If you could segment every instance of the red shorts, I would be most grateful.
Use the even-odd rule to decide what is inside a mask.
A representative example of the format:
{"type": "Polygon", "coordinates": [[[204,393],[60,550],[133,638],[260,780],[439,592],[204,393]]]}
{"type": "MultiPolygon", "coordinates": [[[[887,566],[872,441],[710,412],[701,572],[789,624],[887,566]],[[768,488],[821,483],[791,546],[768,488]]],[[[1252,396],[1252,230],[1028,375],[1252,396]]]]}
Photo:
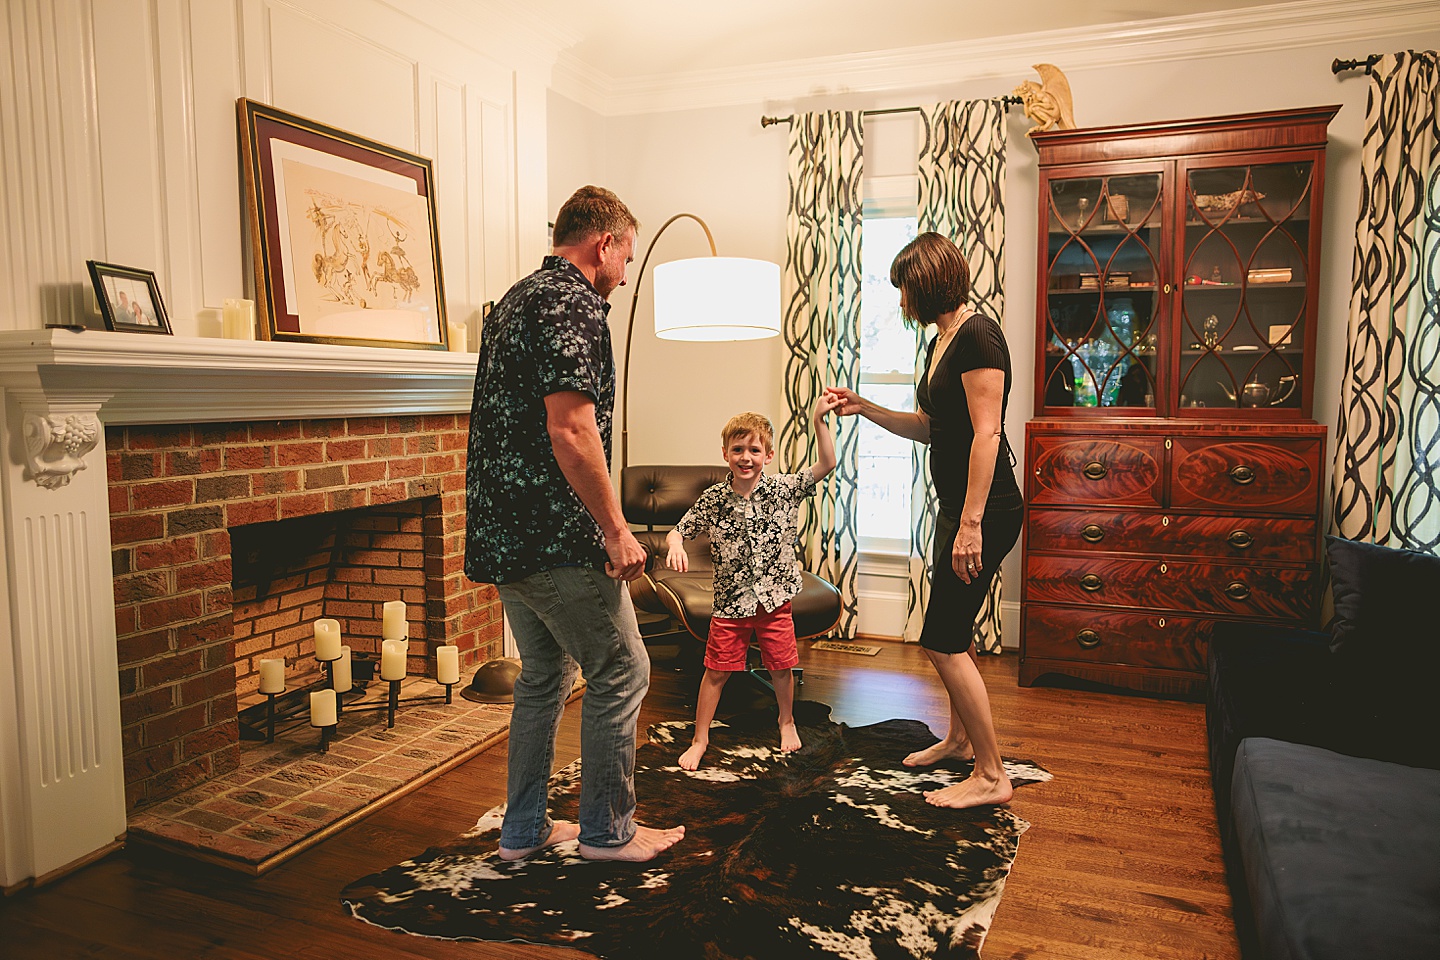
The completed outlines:
{"type": "Polygon", "coordinates": [[[747,652],[753,635],[758,641],[763,664],[767,670],[781,670],[793,668],[799,664],[796,636],[791,609],[792,604],[788,601],[772,612],[765,612],[762,606],[754,616],[733,619],[711,618],[704,663],[707,668],[722,671],[739,671],[745,669],[747,652]]]}

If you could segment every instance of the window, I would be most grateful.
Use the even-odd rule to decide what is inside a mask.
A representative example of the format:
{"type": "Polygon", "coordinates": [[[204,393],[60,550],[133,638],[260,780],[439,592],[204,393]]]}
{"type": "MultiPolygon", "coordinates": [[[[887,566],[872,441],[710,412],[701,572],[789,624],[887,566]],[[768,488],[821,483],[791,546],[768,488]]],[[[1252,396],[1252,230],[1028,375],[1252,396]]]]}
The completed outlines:
{"type": "MultiPolygon", "coordinates": [[[[900,317],[898,292],[889,281],[889,268],[898,251],[917,235],[913,178],[903,178],[908,181],[897,197],[867,197],[864,209],[862,264],[863,272],[859,392],[868,399],[893,410],[914,410],[915,340],[900,317]]],[[[913,443],[861,418],[858,445],[858,531],[862,553],[907,554],[910,546],[913,443]]]]}

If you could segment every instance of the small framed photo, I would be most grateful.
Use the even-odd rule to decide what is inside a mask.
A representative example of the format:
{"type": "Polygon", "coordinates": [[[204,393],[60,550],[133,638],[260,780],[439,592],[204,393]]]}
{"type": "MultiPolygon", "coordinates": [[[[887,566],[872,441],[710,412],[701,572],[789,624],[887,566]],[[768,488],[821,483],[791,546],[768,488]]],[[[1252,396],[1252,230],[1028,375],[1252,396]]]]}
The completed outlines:
{"type": "Polygon", "coordinates": [[[108,330],[129,332],[172,335],[171,329],[154,272],[91,260],[87,263],[104,323],[108,330]]]}

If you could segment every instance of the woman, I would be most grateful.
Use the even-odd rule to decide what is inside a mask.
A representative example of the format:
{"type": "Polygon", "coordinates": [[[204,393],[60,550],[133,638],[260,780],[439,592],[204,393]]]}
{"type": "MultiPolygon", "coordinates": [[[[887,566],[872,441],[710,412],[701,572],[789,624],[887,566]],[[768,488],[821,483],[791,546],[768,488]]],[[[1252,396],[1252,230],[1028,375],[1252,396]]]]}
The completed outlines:
{"type": "Polygon", "coordinates": [[[891,267],[890,282],[899,289],[902,315],[911,321],[938,329],[928,348],[926,372],[916,390],[918,413],[899,412],[883,408],[842,387],[827,388],[841,401],[836,414],[863,416],[892,433],[931,446],[931,476],[940,504],[933,547],[931,592],[920,640],[947,691],[950,704],[949,730],[943,740],[904,759],[907,766],[928,766],[945,759],[974,760],[973,773],[964,781],[926,794],[927,801],[938,806],[960,808],[1006,803],[1013,793],[1001,759],[986,689],[970,650],[974,624],[999,564],[1018,539],[1024,507],[1002,430],[1012,375],[1007,346],[998,322],[969,308],[969,271],[962,254],[950,240],[934,232],[921,234],[898,254],[891,267]]]}

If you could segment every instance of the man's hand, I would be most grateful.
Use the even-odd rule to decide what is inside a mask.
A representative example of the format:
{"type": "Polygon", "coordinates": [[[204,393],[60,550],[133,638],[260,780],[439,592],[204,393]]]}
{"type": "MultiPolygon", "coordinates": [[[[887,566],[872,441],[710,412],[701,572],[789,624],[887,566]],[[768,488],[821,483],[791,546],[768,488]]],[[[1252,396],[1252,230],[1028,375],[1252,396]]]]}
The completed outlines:
{"type": "Polygon", "coordinates": [[[622,529],[612,536],[607,534],[605,541],[605,547],[609,559],[605,569],[606,574],[612,578],[625,581],[633,581],[643,573],[646,559],[646,551],[628,529],[622,529]]]}

